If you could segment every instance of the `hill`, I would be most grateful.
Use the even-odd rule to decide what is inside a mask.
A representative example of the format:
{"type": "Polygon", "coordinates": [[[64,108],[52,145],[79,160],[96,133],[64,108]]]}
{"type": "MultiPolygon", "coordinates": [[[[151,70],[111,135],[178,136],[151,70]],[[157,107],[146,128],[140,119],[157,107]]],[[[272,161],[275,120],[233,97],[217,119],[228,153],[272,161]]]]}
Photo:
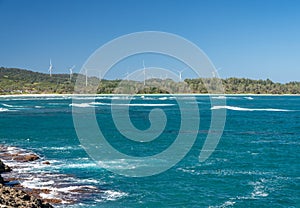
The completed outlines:
{"type": "MultiPolygon", "coordinates": [[[[74,73],[71,80],[69,74],[53,74],[50,78],[49,74],[40,73],[22,69],[0,67],[0,94],[4,95],[7,94],[46,94],[50,93],[65,94],[72,94],[74,91],[74,86],[77,78],[83,78],[82,75],[74,73]]],[[[275,83],[269,79],[265,80],[255,80],[243,78],[229,78],[221,80],[226,94],[240,94],[244,93],[261,94],[300,94],[300,82],[291,82],[283,84],[281,83],[275,83]]],[[[129,92],[148,93],[168,93],[168,89],[172,89],[173,92],[185,92],[187,85],[193,93],[208,93],[203,83],[203,81],[207,83],[211,83],[212,79],[185,79],[186,84],[175,82],[171,79],[165,80],[155,79],[151,79],[146,81],[149,86],[143,87],[143,83],[136,81],[127,81],[130,83],[130,87],[129,92]],[[168,87],[164,89],[160,89],[161,83],[168,87]],[[183,91],[179,91],[178,89],[184,89],[183,91]]],[[[89,82],[100,83],[97,91],[97,93],[109,94],[110,93],[117,93],[119,92],[114,90],[121,84],[121,89],[122,87],[121,80],[102,80],[101,83],[97,77],[89,77],[89,82]]],[[[124,89],[124,84],[122,92],[127,92],[124,89]]]]}
{"type": "MultiPolygon", "coordinates": [[[[65,74],[53,74],[51,78],[48,74],[45,74],[22,69],[12,68],[6,68],[0,67],[0,94],[20,94],[25,93],[23,94],[40,93],[71,93],[74,88],[74,80],[73,82],[69,80],[69,75],[65,74]]],[[[75,81],[75,76],[74,79],[75,81]]]]}

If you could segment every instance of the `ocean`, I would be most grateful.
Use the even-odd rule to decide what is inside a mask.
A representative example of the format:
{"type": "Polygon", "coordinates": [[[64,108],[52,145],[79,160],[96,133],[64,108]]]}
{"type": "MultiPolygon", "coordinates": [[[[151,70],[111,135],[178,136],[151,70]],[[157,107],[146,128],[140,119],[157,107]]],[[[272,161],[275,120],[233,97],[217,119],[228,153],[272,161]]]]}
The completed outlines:
{"type": "MultiPolygon", "coordinates": [[[[0,97],[0,144],[4,145],[10,153],[22,151],[36,153],[42,159],[24,164],[13,161],[4,161],[15,169],[9,175],[20,179],[21,185],[28,189],[36,188],[51,190],[40,195],[45,198],[56,198],[62,200],[56,207],[164,207],[275,207],[300,207],[300,96],[226,96],[226,106],[211,106],[210,97],[201,94],[191,101],[191,97],[187,95],[179,97],[184,103],[195,102],[199,106],[200,125],[196,135],[196,139],[189,151],[180,161],[169,169],[161,173],[145,177],[129,177],[118,174],[118,169],[134,169],[130,163],[125,159],[118,163],[107,163],[103,166],[97,164],[84,149],[85,147],[77,136],[73,123],[72,108],[79,109],[95,108],[96,118],[103,134],[112,146],[127,155],[142,157],[158,154],[172,144],[177,136],[181,118],[180,110],[190,110],[179,108],[176,98],[170,95],[152,96],[137,96],[128,104],[125,96],[99,96],[90,103],[86,97],[82,98],[84,102],[78,105],[72,105],[72,97],[68,96],[26,97],[0,97]],[[122,116],[122,107],[129,107],[132,124],[142,131],[150,127],[149,118],[149,113],[153,108],[158,108],[164,111],[168,122],[157,141],[145,142],[138,142],[126,139],[115,127],[111,113],[111,107],[115,100],[124,101],[124,105],[119,105],[119,116],[122,116]],[[226,109],[227,115],[223,133],[216,148],[207,160],[199,163],[199,155],[205,141],[210,126],[212,112],[226,109]],[[117,171],[109,171],[109,164],[117,171]],[[43,163],[47,160],[51,165],[43,163]]],[[[212,99],[225,99],[221,96],[217,96],[212,99]]],[[[146,162],[145,167],[150,164],[146,162]]]]}

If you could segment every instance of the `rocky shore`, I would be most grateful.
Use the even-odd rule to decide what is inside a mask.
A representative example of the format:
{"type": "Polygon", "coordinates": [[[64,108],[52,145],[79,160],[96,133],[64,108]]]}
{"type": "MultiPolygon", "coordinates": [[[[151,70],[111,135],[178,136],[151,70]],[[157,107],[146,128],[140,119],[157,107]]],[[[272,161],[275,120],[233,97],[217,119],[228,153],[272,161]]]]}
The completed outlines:
{"type": "MultiPolygon", "coordinates": [[[[53,206],[34,196],[29,194],[23,190],[19,190],[19,187],[15,188],[10,186],[6,186],[6,184],[9,184],[9,181],[5,181],[2,177],[1,175],[0,176],[0,207],[10,208],[14,207],[15,208],[52,208],[53,206]]],[[[0,174],[3,174],[1,173],[9,172],[12,170],[9,166],[5,165],[0,159],[0,174]]],[[[21,160],[25,160],[30,158],[24,158],[21,160]]]]}
{"type": "Polygon", "coordinates": [[[47,160],[43,157],[31,151],[17,147],[4,145],[0,144],[0,207],[30,207],[35,208],[46,207],[51,207],[57,205],[65,205],[63,206],[79,203],[83,200],[90,200],[90,197],[96,197],[100,199],[105,196],[106,192],[97,186],[95,181],[91,179],[80,179],[73,175],[69,174],[59,173],[56,168],[62,165],[61,163],[55,160],[47,160]]]}

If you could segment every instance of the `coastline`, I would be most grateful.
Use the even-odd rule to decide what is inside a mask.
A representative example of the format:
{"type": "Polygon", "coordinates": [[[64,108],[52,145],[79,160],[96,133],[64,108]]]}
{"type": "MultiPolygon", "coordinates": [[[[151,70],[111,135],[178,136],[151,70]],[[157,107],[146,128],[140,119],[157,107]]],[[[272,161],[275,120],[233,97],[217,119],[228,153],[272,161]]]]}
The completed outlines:
{"type": "MultiPolygon", "coordinates": [[[[94,185],[74,183],[74,181],[78,181],[75,175],[53,172],[51,170],[51,166],[55,166],[57,163],[52,160],[47,160],[45,158],[30,150],[21,148],[16,146],[12,146],[0,143],[0,208],[3,200],[10,198],[10,201],[22,201],[22,197],[20,200],[18,195],[28,195],[27,198],[31,197],[30,201],[38,201],[46,206],[24,206],[26,207],[51,208],[55,205],[70,205],[80,203],[80,199],[78,197],[79,192],[83,198],[87,198],[91,193],[96,194],[101,194],[103,191],[94,185]],[[34,171],[34,167],[39,167],[43,169],[43,171],[34,171]]],[[[19,206],[12,206],[13,207],[21,207],[19,206]]]]}
{"type": "MultiPolygon", "coordinates": [[[[13,94],[11,95],[0,95],[0,98],[5,98],[24,97],[65,97],[88,96],[129,96],[133,94],[13,94]]],[[[300,94],[198,94],[189,93],[185,94],[134,94],[134,96],[180,96],[225,96],[300,96],[300,94]]]]}
{"type": "MultiPolygon", "coordinates": [[[[20,208],[24,207],[49,208],[54,208],[50,203],[51,200],[46,200],[39,196],[43,190],[31,190],[27,189],[20,184],[19,178],[9,177],[7,179],[7,175],[8,175],[15,170],[6,164],[6,162],[3,162],[3,158],[17,160],[19,160],[26,163],[27,162],[35,160],[40,158],[38,156],[33,154],[29,155],[23,155],[19,154],[11,155],[7,152],[4,146],[0,145],[0,151],[1,149],[0,158],[0,206],[3,207],[20,207],[20,208]]],[[[52,202],[56,202],[53,199],[52,202]]]]}

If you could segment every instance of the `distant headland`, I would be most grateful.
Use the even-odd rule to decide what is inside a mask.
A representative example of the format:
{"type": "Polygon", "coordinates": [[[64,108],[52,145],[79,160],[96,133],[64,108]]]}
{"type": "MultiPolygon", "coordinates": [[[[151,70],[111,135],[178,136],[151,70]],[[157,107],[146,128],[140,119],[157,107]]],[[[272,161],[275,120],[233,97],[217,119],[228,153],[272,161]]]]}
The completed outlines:
{"type": "MultiPolygon", "coordinates": [[[[8,68],[0,67],[0,95],[29,94],[73,94],[76,79],[83,75],[75,73],[71,76],[68,74],[53,74],[50,76],[47,74],[23,69],[13,68],[8,68]]],[[[268,79],[266,80],[256,80],[244,78],[229,78],[225,79],[221,79],[225,94],[300,94],[300,82],[276,83],[268,79]]],[[[123,80],[106,80],[104,79],[100,81],[98,77],[88,77],[88,83],[100,83],[97,90],[97,94],[117,94],[116,88],[117,88],[123,80]]],[[[138,94],[168,94],[168,91],[155,86],[163,81],[163,80],[156,78],[152,78],[147,80],[148,85],[141,88],[142,82],[128,80],[131,82],[131,86],[135,86],[142,89],[138,91],[138,94]]],[[[207,78],[203,79],[184,79],[185,84],[189,89],[189,93],[202,94],[207,94],[208,92],[203,82],[204,81],[209,81],[217,78],[207,78]]],[[[182,82],[176,82],[170,79],[164,80],[170,88],[175,89],[182,88],[182,82]]]]}

